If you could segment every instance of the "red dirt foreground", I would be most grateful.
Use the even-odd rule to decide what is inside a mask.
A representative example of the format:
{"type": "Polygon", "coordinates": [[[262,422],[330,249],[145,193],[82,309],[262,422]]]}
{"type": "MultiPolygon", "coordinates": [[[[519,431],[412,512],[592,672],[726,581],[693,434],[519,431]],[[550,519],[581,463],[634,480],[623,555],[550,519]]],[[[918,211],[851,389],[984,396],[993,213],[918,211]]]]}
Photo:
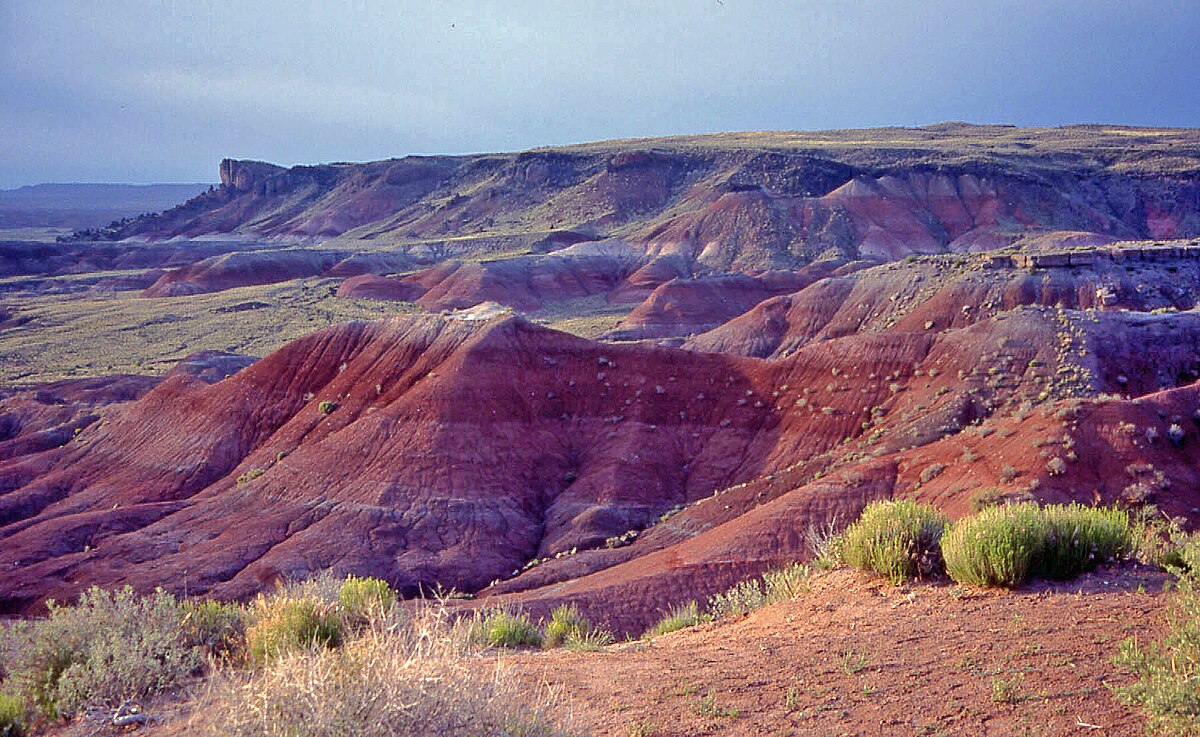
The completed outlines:
{"type": "Polygon", "coordinates": [[[939,583],[894,587],[843,569],[814,580],[811,591],[741,618],[706,624],[644,641],[614,645],[597,652],[558,651],[501,656],[531,690],[552,689],[563,707],[585,731],[598,737],[726,735],[869,736],[958,735],[977,737],[1094,735],[1129,736],[1145,734],[1141,715],[1116,701],[1109,687],[1127,684],[1133,677],[1114,672],[1111,660],[1123,638],[1156,636],[1162,615],[1164,574],[1141,569],[1103,570],[1064,584],[1034,584],[1018,592],[981,591],[939,583]]]}

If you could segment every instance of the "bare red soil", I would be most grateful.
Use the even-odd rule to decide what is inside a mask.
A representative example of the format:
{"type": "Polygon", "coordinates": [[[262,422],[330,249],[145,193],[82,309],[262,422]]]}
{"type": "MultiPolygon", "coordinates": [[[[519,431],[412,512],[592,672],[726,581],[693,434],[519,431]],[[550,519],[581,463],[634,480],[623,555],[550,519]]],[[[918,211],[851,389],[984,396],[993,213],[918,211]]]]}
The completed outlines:
{"type": "Polygon", "coordinates": [[[743,618],[702,625],[645,641],[614,645],[599,652],[558,651],[504,656],[532,691],[550,688],[583,728],[596,735],[864,735],[1126,735],[1144,734],[1140,715],[1115,701],[1109,687],[1129,682],[1130,676],[1114,672],[1111,660],[1122,638],[1155,636],[1161,624],[1163,574],[1136,570],[1104,570],[1065,584],[1037,584],[1016,592],[979,591],[939,583],[894,587],[844,569],[816,579],[811,590],[792,601],[766,607],[743,618]]]}

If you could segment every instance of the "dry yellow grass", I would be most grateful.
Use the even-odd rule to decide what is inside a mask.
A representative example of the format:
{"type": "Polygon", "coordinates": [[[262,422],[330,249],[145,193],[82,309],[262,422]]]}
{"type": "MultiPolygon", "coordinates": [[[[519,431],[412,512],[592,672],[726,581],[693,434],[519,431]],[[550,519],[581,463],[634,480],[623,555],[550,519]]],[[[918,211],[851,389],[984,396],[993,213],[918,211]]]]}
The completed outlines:
{"type": "Polygon", "coordinates": [[[273,661],[264,668],[250,671],[228,670],[210,678],[189,725],[188,734],[303,737],[336,734],[348,737],[382,737],[396,735],[482,735],[507,734],[546,737],[567,734],[554,692],[528,690],[510,676],[504,659],[484,658],[471,651],[465,627],[452,625],[442,607],[431,604],[407,620],[380,619],[360,637],[335,650],[300,651],[273,661]]]}
{"type": "Polygon", "coordinates": [[[19,318],[30,318],[24,325],[0,331],[0,383],[28,383],[116,373],[160,374],[191,352],[210,349],[262,356],[292,340],[330,324],[355,320],[371,320],[420,310],[410,303],[339,299],[332,295],[339,281],[331,279],[303,279],[269,285],[238,288],[216,293],[183,297],[144,299],[133,292],[5,298],[5,304],[19,318]]]}

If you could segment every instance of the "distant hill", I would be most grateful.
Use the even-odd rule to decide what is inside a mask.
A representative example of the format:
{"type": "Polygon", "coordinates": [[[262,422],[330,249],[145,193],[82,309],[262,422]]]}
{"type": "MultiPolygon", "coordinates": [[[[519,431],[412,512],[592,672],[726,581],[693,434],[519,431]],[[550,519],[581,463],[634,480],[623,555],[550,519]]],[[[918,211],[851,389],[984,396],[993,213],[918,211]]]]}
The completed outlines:
{"type": "Polygon", "coordinates": [[[530,243],[568,230],[576,240],[618,239],[651,256],[678,258],[717,270],[792,269],[833,254],[842,259],[894,260],[908,255],[989,250],[1053,232],[1086,233],[1106,239],[1170,239],[1200,235],[1200,130],[1087,126],[1023,128],[946,124],[913,129],[891,128],[852,131],[740,133],[604,142],[515,153],[462,156],[417,156],[366,163],[283,167],[260,161],[223,160],[220,186],[168,211],[112,227],[78,232],[76,240],[166,239],[220,234],[315,241],[334,239],[428,249],[447,244],[466,256],[528,248],[530,243]]]}
{"type": "Polygon", "coordinates": [[[138,185],[125,184],[61,183],[47,183],[0,191],[0,227],[54,227],[75,229],[104,226],[121,219],[162,211],[195,197],[208,189],[211,185],[199,183],[138,185]]]}

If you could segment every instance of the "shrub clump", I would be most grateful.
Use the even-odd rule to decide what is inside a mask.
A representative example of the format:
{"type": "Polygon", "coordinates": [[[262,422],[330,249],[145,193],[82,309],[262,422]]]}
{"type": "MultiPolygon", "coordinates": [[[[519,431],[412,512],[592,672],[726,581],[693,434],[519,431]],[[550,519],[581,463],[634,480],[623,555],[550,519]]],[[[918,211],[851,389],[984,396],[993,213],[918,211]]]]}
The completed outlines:
{"type": "Polygon", "coordinates": [[[942,566],[939,542],[949,522],[947,518],[931,506],[907,500],[874,501],[866,507],[858,521],[846,529],[842,544],[842,554],[848,563],[860,569],[882,575],[896,585],[910,579],[936,574],[942,566]]]}
{"type": "Polygon", "coordinates": [[[0,693],[0,737],[22,737],[25,728],[23,704],[18,697],[0,693]]]}
{"type": "Polygon", "coordinates": [[[182,607],[184,615],[184,628],[188,640],[216,655],[228,655],[238,651],[243,643],[249,616],[245,608],[236,603],[219,601],[210,599],[201,599],[183,602],[182,607]]]}
{"type": "Polygon", "coordinates": [[[362,578],[351,575],[343,581],[338,591],[338,603],[343,617],[348,625],[361,626],[374,619],[382,618],[392,610],[396,602],[396,595],[387,582],[377,578],[362,578]]]}
{"type": "Polygon", "coordinates": [[[1046,522],[1045,544],[1036,574],[1052,579],[1067,580],[1095,568],[1097,564],[1115,559],[1132,550],[1132,531],[1128,513],[1114,508],[1092,508],[1073,503],[1067,506],[1053,505],[1041,509],[1046,522]]]}
{"type": "Polygon", "coordinates": [[[263,665],[290,652],[308,649],[337,647],[343,640],[343,623],[333,608],[313,598],[294,598],[284,594],[272,597],[258,599],[255,603],[255,620],[246,633],[247,650],[252,661],[258,665],[263,665]]]}
{"type": "Polygon", "coordinates": [[[1166,636],[1160,641],[1142,645],[1132,638],[1123,642],[1114,661],[1119,666],[1138,675],[1138,680],[1129,685],[1116,688],[1115,695],[1124,703],[1140,707],[1147,714],[1147,732],[1178,737],[1200,734],[1200,690],[1195,686],[1200,679],[1200,538],[1193,536],[1179,548],[1179,565],[1169,569],[1179,577],[1177,590],[1168,609],[1166,636]]]}
{"type": "Polygon", "coordinates": [[[957,582],[986,587],[997,586],[1015,587],[1027,579],[1035,565],[1044,543],[1045,533],[1044,519],[1037,505],[1032,502],[1005,506],[986,508],[976,515],[959,521],[944,536],[941,543],[947,573],[957,582]]]}
{"type": "Polygon", "coordinates": [[[541,644],[541,634],[525,613],[515,613],[505,609],[494,609],[477,614],[471,625],[469,638],[472,643],[496,647],[517,647],[525,645],[536,646],[541,644]]]}
{"type": "Polygon", "coordinates": [[[2,670],[7,671],[6,685],[24,703],[33,706],[52,718],[71,716],[90,706],[110,708],[129,698],[141,698],[171,689],[200,668],[200,650],[186,633],[184,611],[174,597],[160,589],[143,598],[128,587],[114,593],[95,587],[83,592],[75,606],[65,606],[49,601],[47,618],[19,624],[12,630],[12,650],[2,670]]]}
{"type": "Polygon", "coordinates": [[[574,605],[563,604],[552,611],[550,621],[545,625],[541,643],[544,648],[554,648],[565,644],[572,638],[577,641],[592,630],[590,624],[574,605]]]}
{"type": "Polygon", "coordinates": [[[979,515],[959,520],[943,538],[942,547],[947,571],[956,582],[988,587],[1017,587],[1034,575],[1063,580],[1072,578],[1128,551],[1132,541],[1128,513],[1115,509],[1086,507],[1077,504],[1040,507],[1033,502],[984,509],[979,515]]]}

